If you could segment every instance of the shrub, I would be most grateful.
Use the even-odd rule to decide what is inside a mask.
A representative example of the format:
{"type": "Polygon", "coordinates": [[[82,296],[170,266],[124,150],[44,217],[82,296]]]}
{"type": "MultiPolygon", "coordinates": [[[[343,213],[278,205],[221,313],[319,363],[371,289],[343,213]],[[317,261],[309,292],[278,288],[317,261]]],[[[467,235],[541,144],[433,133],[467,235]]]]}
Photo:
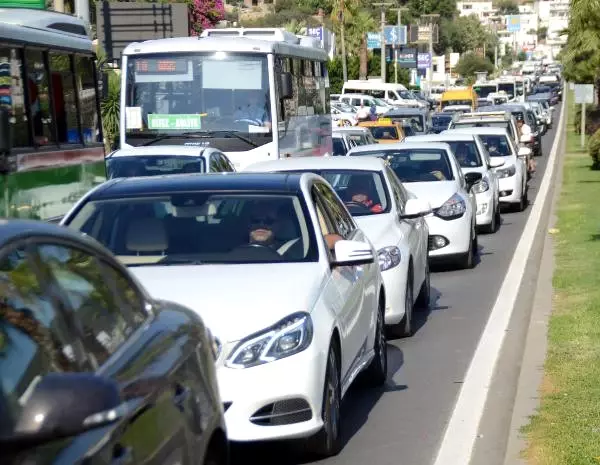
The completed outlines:
{"type": "MultiPolygon", "coordinates": [[[[586,105],[586,124],[585,133],[590,136],[596,133],[597,130],[600,129],[600,108],[593,105],[586,105]]],[[[581,105],[577,105],[575,112],[574,129],[576,133],[580,134],[581,130],[581,105]]]]}
{"type": "Polygon", "coordinates": [[[592,159],[592,169],[600,169],[600,128],[591,136],[588,142],[588,152],[592,159]]]}

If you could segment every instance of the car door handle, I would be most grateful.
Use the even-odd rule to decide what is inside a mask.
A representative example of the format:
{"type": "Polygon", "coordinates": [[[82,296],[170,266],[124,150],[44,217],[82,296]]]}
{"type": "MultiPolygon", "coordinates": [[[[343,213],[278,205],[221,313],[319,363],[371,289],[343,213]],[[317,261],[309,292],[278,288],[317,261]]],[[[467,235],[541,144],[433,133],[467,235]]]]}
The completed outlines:
{"type": "Polygon", "coordinates": [[[184,408],[184,405],[190,394],[190,389],[186,387],[180,385],[176,385],[174,394],[173,398],[173,402],[176,407],[183,412],[184,408]]]}
{"type": "Polygon", "coordinates": [[[133,463],[133,449],[130,447],[124,447],[120,444],[116,444],[113,449],[113,458],[110,465],[125,465],[133,463]]]}

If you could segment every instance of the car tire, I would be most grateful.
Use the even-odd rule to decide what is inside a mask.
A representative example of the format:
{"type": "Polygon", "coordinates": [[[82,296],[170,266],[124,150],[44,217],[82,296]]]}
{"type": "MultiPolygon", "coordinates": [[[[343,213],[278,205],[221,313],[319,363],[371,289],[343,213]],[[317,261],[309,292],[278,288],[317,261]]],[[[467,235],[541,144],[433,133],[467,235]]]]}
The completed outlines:
{"type": "Polygon", "coordinates": [[[385,310],[381,304],[377,310],[377,317],[374,346],[374,357],[367,369],[366,369],[364,378],[368,386],[377,387],[384,385],[387,379],[387,343],[385,335],[385,310]]]}
{"type": "Polygon", "coordinates": [[[482,228],[483,232],[487,233],[488,234],[492,234],[496,232],[498,228],[498,208],[497,206],[492,216],[492,220],[491,220],[490,224],[486,225],[482,228]]]}
{"type": "Polygon", "coordinates": [[[425,310],[429,309],[430,299],[431,293],[430,276],[430,272],[429,261],[430,260],[426,259],[426,265],[425,278],[423,282],[418,296],[417,295],[416,306],[419,310],[425,310]]]}
{"type": "Polygon", "coordinates": [[[475,250],[477,246],[476,239],[471,232],[470,245],[469,250],[463,254],[459,261],[459,267],[462,269],[471,269],[474,267],[475,257],[475,250]]]}
{"type": "Polygon", "coordinates": [[[520,200],[518,204],[517,202],[517,211],[520,212],[521,212],[525,210],[527,206],[528,198],[526,188],[524,192],[523,192],[520,200]]]}
{"type": "Polygon", "coordinates": [[[395,338],[400,338],[411,337],[413,334],[413,315],[414,311],[413,286],[413,276],[412,267],[409,266],[406,283],[405,298],[405,314],[401,321],[398,324],[394,325],[390,328],[392,336],[395,338]]]}
{"type": "Polygon", "coordinates": [[[322,416],[324,424],[322,429],[315,435],[311,439],[310,450],[319,458],[325,458],[337,455],[341,450],[342,446],[341,431],[341,393],[339,363],[339,358],[332,343],[329,349],[323,395],[322,416]]]}

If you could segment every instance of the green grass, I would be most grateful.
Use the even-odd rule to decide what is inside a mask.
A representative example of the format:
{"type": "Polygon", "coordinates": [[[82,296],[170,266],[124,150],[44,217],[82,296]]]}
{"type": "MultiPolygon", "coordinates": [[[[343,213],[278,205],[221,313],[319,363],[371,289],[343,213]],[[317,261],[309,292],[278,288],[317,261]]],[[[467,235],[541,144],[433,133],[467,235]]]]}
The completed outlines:
{"type": "Polygon", "coordinates": [[[541,405],[529,424],[523,430],[529,443],[524,455],[530,465],[572,465],[600,463],[600,171],[590,170],[591,159],[585,150],[580,149],[580,136],[573,133],[573,95],[569,92],[567,105],[568,121],[562,188],[557,209],[557,222],[554,233],[555,257],[553,312],[549,322],[548,347],[544,379],[541,389],[541,405]]]}

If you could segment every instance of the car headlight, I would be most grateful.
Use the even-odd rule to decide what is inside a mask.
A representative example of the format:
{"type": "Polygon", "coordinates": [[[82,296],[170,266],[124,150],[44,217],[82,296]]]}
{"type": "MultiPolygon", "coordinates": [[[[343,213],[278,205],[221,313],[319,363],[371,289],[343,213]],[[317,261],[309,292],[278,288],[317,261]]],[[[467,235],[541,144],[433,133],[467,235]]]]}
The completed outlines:
{"type": "Polygon", "coordinates": [[[241,341],[232,352],[225,364],[231,368],[247,368],[271,362],[296,354],[304,350],[310,345],[313,335],[313,326],[309,313],[299,312],[287,317],[270,327],[241,341]]]}
{"type": "Polygon", "coordinates": [[[472,189],[473,193],[478,194],[483,193],[489,190],[489,183],[484,180],[483,180],[473,185],[472,189]]]}
{"type": "Polygon", "coordinates": [[[463,198],[457,194],[455,194],[450,198],[437,210],[436,215],[443,219],[448,220],[455,219],[461,217],[465,213],[466,209],[466,204],[463,198]]]}
{"type": "Polygon", "coordinates": [[[379,261],[380,271],[385,271],[390,269],[396,266],[400,263],[401,259],[401,253],[399,248],[395,246],[389,246],[378,250],[378,257],[379,261]]]}
{"type": "Polygon", "coordinates": [[[511,165],[508,167],[502,168],[496,170],[496,173],[499,178],[506,178],[514,176],[516,173],[516,167],[515,165],[511,165]]]}

